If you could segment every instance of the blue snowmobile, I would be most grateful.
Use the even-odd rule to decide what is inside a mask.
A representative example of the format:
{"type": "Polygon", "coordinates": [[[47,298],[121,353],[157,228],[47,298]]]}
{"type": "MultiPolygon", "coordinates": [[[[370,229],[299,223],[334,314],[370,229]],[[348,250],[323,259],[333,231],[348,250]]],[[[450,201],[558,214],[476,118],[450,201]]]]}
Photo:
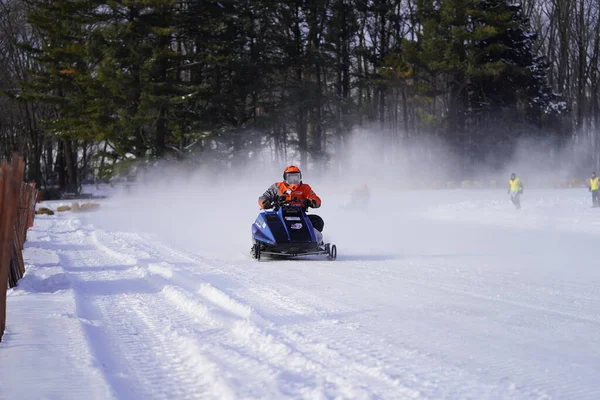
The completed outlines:
{"type": "Polygon", "coordinates": [[[292,205],[285,201],[285,197],[280,197],[271,210],[261,210],[252,226],[252,255],[254,259],[260,260],[262,255],[286,257],[285,258],[309,255],[327,255],[329,260],[335,260],[337,256],[337,250],[336,245],[323,242],[322,234],[314,228],[303,207],[292,205]]]}

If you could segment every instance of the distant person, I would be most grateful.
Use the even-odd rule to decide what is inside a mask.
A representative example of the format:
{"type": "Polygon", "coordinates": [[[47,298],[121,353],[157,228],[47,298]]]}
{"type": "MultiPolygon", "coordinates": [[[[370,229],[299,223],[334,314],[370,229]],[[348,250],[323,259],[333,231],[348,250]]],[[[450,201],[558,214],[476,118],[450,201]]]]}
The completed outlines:
{"type": "Polygon", "coordinates": [[[589,180],[589,184],[588,186],[589,190],[592,194],[592,198],[593,206],[591,207],[600,207],[600,202],[599,181],[599,177],[595,174],[597,173],[593,172],[590,179],[589,180]]]}
{"type": "Polygon", "coordinates": [[[363,182],[360,186],[354,189],[351,193],[350,200],[349,204],[347,204],[346,208],[361,209],[367,207],[369,202],[371,193],[368,186],[366,182],[363,182]]]}
{"type": "Polygon", "coordinates": [[[512,203],[515,205],[516,209],[521,209],[520,200],[520,196],[523,192],[523,185],[520,179],[516,175],[515,173],[512,173],[510,177],[509,184],[508,194],[510,194],[512,203]]]}

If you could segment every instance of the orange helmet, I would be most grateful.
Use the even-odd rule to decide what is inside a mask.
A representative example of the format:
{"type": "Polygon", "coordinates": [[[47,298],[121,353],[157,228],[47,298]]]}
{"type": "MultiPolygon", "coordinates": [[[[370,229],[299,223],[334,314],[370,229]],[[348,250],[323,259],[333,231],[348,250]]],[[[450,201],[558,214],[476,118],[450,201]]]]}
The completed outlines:
{"type": "Polygon", "coordinates": [[[302,176],[301,172],[299,168],[293,165],[287,167],[284,171],[283,175],[283,179],[286,183],[291,184],[296,184],[294,185],[300,184],[302,180],[302,176]]]}

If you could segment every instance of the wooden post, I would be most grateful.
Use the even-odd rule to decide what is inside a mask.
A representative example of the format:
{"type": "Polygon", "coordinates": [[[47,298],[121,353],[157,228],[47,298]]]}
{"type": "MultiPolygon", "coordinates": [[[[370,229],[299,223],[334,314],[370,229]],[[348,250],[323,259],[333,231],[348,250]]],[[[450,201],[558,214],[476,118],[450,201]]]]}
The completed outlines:
{"type": "Polygon", "coordinates": [[[8,284],[10,262],[14,249],[15,223],[21,186],[24,170],[24,164],[23,160],[14,155],[11,164],[2,163],[0,166],[0,341],[4,332],[6,321],[6,295],[8,284]]]}
{"type": "Polygon", "coordinates": [[[22,253],[22,248],[23,246],[16,228],[15,226],[13,237],[13,241],[11,259],[10,258],[9,285],[7,285],[11,288],[17,286],[18,281],[22,278],[25,272],[24,260],[22,253]]]}
{"type": "Polygon", "coordinates": [[[41,192],[36,189],[36,184],[34,183],[30,183],[31,189],[31,193],[29,201],[30,201],[29,205],[27,223],[27,228],[31,228],[33,226],[35,214],[35,206],[38,201],[39,196],[40,198],[40,193],[41,192]]]}
{"type": "MultiPolygon", "coordinates": [[[[9,275],[8,267],[4,262],[3,251],[5,247],[4,245],[4,236],[0,240],[0,342],[4,333],[6,318],[6,292],[8,284],[8,273],[9,275]]],[[[5,196],[5,189],[6,175],[5,166],[3,163],[0,167],[0,222],[4,222],[5,196]]],[[[4,230],[0,228],[0,232],[4,230]]]]}
{"type": "Polygon", "coordinates": [[[23,249],[26,238],[28,228],[32,227],[35,213],[35,206],[37,198],[37,191],[35,188],[35,183],[30,184],[22,182],[21,185],[21,189],[19,199],[19,210],[17,220],[17,232],[21,251],[23,249]]]}

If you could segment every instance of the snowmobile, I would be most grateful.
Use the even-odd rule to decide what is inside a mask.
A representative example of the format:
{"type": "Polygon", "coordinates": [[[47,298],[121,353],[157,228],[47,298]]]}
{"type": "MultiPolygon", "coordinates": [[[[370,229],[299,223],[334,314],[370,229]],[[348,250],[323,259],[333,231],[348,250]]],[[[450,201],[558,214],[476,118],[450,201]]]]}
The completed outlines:
{"type": "Polygon", "coordinates": [[[289,204],[283,196],[274,203],[272,210],[261,210],[252,226],[252,257],[259,261],[263,255],[286,258],[310,255],[327,255],[328,260],[335,260],[337,256],[337,249],[335,245],[323,242],[322,234],[314,228],[303,207],[289,204]]]}

